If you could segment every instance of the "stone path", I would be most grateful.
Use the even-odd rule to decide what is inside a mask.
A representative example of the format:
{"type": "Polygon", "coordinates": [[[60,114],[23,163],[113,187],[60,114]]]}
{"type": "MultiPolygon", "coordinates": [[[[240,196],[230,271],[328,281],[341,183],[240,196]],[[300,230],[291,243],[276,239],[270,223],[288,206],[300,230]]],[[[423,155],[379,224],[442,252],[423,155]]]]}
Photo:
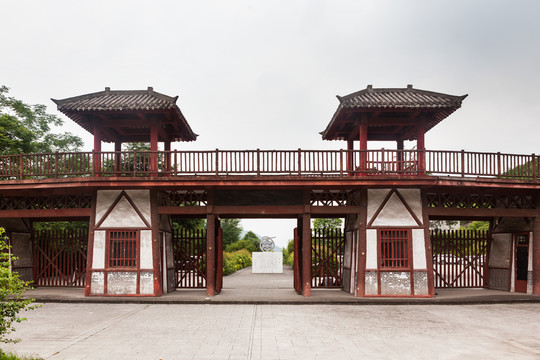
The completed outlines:
{"type": "Polygon", "coordinates": [[[118,304],[70,304],[50,303],[28,313],[28,321],[18,325],[16,335],[22,339],[22,343],[1,346],[5,350],[13,350],[21,354],[39,354],[47,359],[176,359],[447,359],[540,359],[540,304],[509,304],[452,306],[430,305],[380,305],[362,306],[340,305],[254,305],[118,304]]]}

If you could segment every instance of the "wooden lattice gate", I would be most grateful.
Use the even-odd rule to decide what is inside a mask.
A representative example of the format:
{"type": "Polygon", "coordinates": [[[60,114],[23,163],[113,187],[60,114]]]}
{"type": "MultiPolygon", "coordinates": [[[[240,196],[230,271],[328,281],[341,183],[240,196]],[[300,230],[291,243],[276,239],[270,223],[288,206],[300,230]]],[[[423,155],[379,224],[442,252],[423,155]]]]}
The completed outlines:
{"type": "Polygon", "coordinates": [[[180,228],[175,230],[173,242],[176,280],[176,288],[206,288],[206,229],[196,229],[192,230],[180,228]]]}
{"type": "Polygon", "coordinates": [[[34,286],[65,287],[84,287],[85,285],[87,258],[86,257],[88,245],[88,231],[85,229],[67,229],[63,230],[40,230],[34,232],[33,245],[33,260],[34,286]]]}
{"type": "Polygon", "coordinates": [[[435,284],[435,288],[478,288],[487,286],[488,282],[488,269],[487,258],[491,239],[491,235],[488,231],[478,230],[433,230],[430,234],[433,252],[433,264],[435,284]]]}
{"type": "Polygon", "coordinates": [[[311,238],[312,242],[312,265],[311,288],[341,288],[343,285],[343,261],[345,238],[341,229],[313,229],[311,238]]]}

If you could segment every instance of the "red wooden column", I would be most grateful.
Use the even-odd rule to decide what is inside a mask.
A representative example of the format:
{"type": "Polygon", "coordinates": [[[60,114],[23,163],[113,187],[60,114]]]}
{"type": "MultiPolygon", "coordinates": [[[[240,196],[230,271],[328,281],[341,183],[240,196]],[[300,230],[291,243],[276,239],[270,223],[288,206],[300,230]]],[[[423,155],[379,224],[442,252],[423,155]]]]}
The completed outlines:
{"type": "Polygon", "coordinates": [[[367,152],[368,130],[368,126],[367,119],[364,117],[361,121],[359,125],[359,139],[360,145],[359,143],[360,157],[360,170],[363,171],[367,170],[367,152]]]}
{"type": "Polygon", "coordinates": [[[428,288],[428,293],[431,297],[435,297],[434,273],[433,264],[433,251],[429,229],[429,216],[427,212],[428,208],[428,203],[427,196],[425,190],[421,190],[422,212],[423,219],[422,217],[424,232],[424,244],[426,251],[426,256],[428,288]]]}
{"type": "Polygon", "coordinates": [[[404,142],[402,139],[398,139],[400,140],[397,140],[397,164],[396,169],[399,173],[400,172],[404,169],[403,163],[404,155],[403,151],[404,147],[404,142]]]}
{"type": "Polygon", "coordinates": [[[94,128],[94,165],[94,176],[101,176],[101,144],[102,134],[101,127],[95,123],[94,128]]]}
{"type": "Polygon", "coordinates": [[[122,142],[120,141],[116,141],[115,144],[115,153],[114,157],[115,161],[115,175],[117,175],[118,177],[120,170],[120,166],[121,146],[122,142]]]}
{"type": "Polygon", "coordinates": [[[311,296],[312,260],[311,232],[311,218],[310,213],[304,213],[302,219],[302,292],[303,296],[307,297],[311,296]]]}
{"type": "Polygon", "coordinates": [[[359,223],[358,230],[357,245],[358,249],[357,256],[357,260],[356,297],[363,297],[365,294],[365,279],[366,257],[366,240],[367,216],[367,189],[364,188],[360,190],[360,197],[359,202],[360,210],[358,216],[359,216],[358,223],[359,223]]]}
{"type": "Polygon", "coordinates": [[[346,168],[348,176],[353,176],[354,166],[354,156],[353,152],[354,148],[354,141],[352,140],[348,140],[347,143],[347,151],[346,164],[346,168]]]}
{"type": "Polygon", "coordinates": [[[216,238],[215,234],[216,226],[216,216],[213,214],[207,214],[207,232],[206,265],[206,288],[207,296],[214,296],[215,294],[216,281],[215,274],[216,276],[215,266],[216,262],[215,253],[216,238]]]}
{"type": "MultiPolygon", "coordinates": [[[[533,294],[540,295],[540,217],[538,213],[533,222],[533,231],[532,246],[533,252],[532,267],[533,289],[533,294]]],[[[540,210],[540,197],[538,194],[535,200],[536,208],[540,210]]]]}
{"type": "Polygon", "coordinates": [[[169,141],[165,141],[164,145],[165,155],[165,169],[167,173],[168,176],[172,175],[171,174],[171,152],[170,154],[171,148],[171,142],[169,141]]]}
{"type": "Polygon", "coordinates": [[[162,296],[162,276],[167,276],[161,273],[162,266],[161,261],[161,241],[159,227],[158,202],[158,192],[155,190],[151,190],[150,193],[151,220],[152,246],[153,270],[154,280],[154,296],[162,296]]]}
{"type": "Polygon", "coordinates": [[[421,174],[425,174],[425,123],[423,119],[420,119],[420,120],[417,125],[417,147],[418,155],[417,159],[418,163],[418,169],[421,174]]]}
{"type": "Polygon", "coordinates": [[[157,176],[158,168],[158,153],[157,155],[158,147],[158,121],[154,119],[151,121],[150,132],[150,148],[151,152],[150,157],[150,165],[151,175],[149,176],[155,177],[157,176]]]}

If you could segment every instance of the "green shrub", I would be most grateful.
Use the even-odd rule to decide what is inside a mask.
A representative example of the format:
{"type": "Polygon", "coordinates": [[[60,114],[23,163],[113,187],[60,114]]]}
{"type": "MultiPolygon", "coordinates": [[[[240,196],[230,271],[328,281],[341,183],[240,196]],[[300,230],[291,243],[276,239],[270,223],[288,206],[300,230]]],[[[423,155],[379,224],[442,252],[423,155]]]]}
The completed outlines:
{"type": "Polygon", "coordinates": [[[0,348],[0,360],[43,360],[43,358],[35,356],[29,356],[31,357],[26,356],[22,356],[22,357],[10,352],[6,353],[4,353],[0,348]]]}
{"type": "Polygon", "coordinates": [[[224,252],[223,261],[223,275],[225,276],[233,273],[239,270],[252,265],[252,259],[251,254],[247,249],[242,249],[231,253],[227,252],[224,252]]]}
{"type": "Polygon", "coordinates": [[[287,260],[287,264],[291,266],[294,266],[294,251],[290,253],[288,258],[287,260]]]}
{"type": "Polygon", "coordinates": [[[12,324],[19,323],[26,319],[19,316],[20,311],[33,309],[36,307],[29,304],[33,303],[33,299],[24,299],[23,296],[29,284],[20,279],[17,273],[12,271],[11,262],[16,259],[9,251],[10,247],[7,243],[7,239],[4,235],[5,230],[0,227],[0,342],[11,343],[20,341],[7,338],[8,335],[15,330],[12,324]]]}
{"type": "Polygon", "coordinates": [[[251,253],[258,250],[258,249],[253,242],[248,239],[244,239],[237,241],[230,244],[226,246],[225,251],[231,253],[244,249],[248,250],[250,254],[251,253]]]}

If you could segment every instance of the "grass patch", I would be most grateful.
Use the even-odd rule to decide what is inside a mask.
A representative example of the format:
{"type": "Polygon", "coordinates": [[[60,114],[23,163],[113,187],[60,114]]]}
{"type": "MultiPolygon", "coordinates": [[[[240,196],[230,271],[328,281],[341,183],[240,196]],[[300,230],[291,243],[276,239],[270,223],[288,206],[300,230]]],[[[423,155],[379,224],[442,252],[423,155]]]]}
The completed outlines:
{"type": "Polygon", "coordinates": [[[44,360],[43,358],[35,356],[19,356],[13,353],[9,352],[7,352],[7,353],[0,349],[0,360],[44,360]]]}

